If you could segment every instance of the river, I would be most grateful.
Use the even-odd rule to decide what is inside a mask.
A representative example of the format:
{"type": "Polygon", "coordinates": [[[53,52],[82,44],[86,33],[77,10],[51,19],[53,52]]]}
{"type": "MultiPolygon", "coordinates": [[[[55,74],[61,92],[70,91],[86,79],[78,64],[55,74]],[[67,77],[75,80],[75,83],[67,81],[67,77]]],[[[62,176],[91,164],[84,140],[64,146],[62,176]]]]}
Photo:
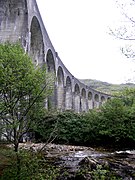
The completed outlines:
{"type": "MultiPolygon", "coordinates": [[[[63,180],[70,179],[75,179],[76,175],[80,170],[83,171],[87,169],[87,175],[81,177],[76,179],[84,179],[91,179],[91,176],[89,176],[89,172],[93,171],[95,172],[104,173],[106,175],[107,170],[111,171],[118,177],[123,180],[135,180],[135,150],[130,150],[118,151],[112,150],[110,151],[103,148],[96,148],[96,149],[89,147],[77,146],[61,145],[51,144],[47,144],[44,148],[44,155],[46,159],[57,167],[62,169],[60,180],[63,179],[63,180]],[[68,178],[63,176],[65,171],[69,172],[68,173],[68,178]],[[97,168],[100,167],[100,169],[97,168]]],[[[42,145],[44,144],[22,144],[23,148],[30,148],[36,151],[44,146],[42,145]]]]}

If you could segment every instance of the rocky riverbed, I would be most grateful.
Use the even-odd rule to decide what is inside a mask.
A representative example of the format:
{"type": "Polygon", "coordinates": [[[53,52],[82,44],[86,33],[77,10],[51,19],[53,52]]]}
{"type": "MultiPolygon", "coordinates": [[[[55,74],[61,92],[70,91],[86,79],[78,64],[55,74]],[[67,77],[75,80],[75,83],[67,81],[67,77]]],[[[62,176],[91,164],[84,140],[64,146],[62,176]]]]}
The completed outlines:
{"type": "Polygon", "coordinates": [[[45,158],[51,163],[56,166],[56,167],[61,168],[61,175],[58,179],[65,179],[63,180],[70,179],[79,179],[83,180],[87,179],[91,179],[91,175],[90,172],[100,173],[104,175],[104,176],[108,174],[108,172],[112,172],[112,174],[123,180],[135,180],[135,150],[115,151],[110,152],[104,149],[100,149],[100,150],[88,147],[79,146],[57,145],[53,144],[49,144],[45,145],[41,143],[41,144],[26,143],[24,144],[20,144],[20,148],[28,149],[34,151],[38,151],[41,149],[44,154],[45,158]],[[66,171],[68,175],[64,176],[66,171]]]}

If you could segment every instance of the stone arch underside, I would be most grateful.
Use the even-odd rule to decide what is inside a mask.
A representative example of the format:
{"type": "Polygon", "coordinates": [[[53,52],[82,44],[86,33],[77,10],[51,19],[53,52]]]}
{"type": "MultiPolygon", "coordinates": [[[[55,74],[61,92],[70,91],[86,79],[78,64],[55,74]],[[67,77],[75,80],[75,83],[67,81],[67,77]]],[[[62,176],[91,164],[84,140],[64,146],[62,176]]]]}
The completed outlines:
{"type": "Polygon", "coordinates": [[[4,42],[8,41],[13,42],[19,41],[23,46],[25,48],[27,48],[28,42],[27,44],[28,38],[28,13],[27,4],[26,0],[0,0],[0,42],[4,42]]]}
{"type": "Polygon", "coordinates": [[[40,25],[38,20],[37,17],[34,16],[32,19],[30,31],[31,36],[30,45],[30,56],[32,57],[33,61],[36,65],[40,65],[44,63],[44,48],[43,37],[40,25]]]}
{"type": "Polygon", "coordinates": [[[88,94],[88,109],[93,109],[93,95],[91,91],[89,91],[88,94]]]}
{"type": "Polygon", "coordinates": [[[57,108],[60,110],[64,110],[65,106],[64,105],[64,75],[63,70],[61,66],[58,67],[57,76],[57,84],[58,82],[57,91],[57,108]]]}
{"type": "MultiPolygon", "coordinates": [[[[54,79],[56,75],[56,71],[54,57],[52,52],[50,48],[47,52],[46,58],[46,62],[47,70],[50,74],[51,72],[51,76],[54,76],[54,79]]],[[[47,105],[48,109],[52,109],[56,108],[56,100],[57,102],[56,98],[57,100],[56,95],[56,86],[54,81],[53,88],[54,89],[51,96],[49,98],[48,96],[47,105]]]]}
{"type": "Polygon", "coordinates": [[[67,76],[66,81],[66,86],[65,99],[65,109],[67,110],[71,110],[72,108],[72,85],[71,80],[69,76],[67,76]]]}
{"type": "Polygon", "coordinates": [[[94,108],[98,108],[100,104],[99,101],[99,96],[100,95],[96,94],[94,96],[94,108]]]}
{"type": "Polygon", "coordinates": [[[87,107],[86,94],[86,90],[83,88],[81,92],[81,111],[83,112],[87,111],[87,107]]]}
{"type": "Polygon", "coordinates": [[[106,99],[105,98],[104,96],[101,96],[101,104],[104,104],[106,99]]]}
{"type": "Polygon", "coordinates": [[[74,93],[74,108],[75,112],[80,112],[80,104],[81,106],[80,97],[80,88],[78,84],[75,84],[74,93]]]}

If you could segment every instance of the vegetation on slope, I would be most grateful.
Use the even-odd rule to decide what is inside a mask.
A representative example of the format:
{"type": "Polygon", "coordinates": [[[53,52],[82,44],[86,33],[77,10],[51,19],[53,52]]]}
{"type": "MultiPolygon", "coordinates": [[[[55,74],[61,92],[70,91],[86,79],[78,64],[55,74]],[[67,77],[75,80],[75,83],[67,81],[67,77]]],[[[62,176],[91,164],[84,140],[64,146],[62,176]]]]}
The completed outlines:
{"type": "Polygon", "coordinates": [[[44,117],[42,121],[36,121],[37,125],[37,130],[42,136],[41,140],[47,141],[51,133],[51,139],[53,139],[55,143],[91,146],[95,145],[98,146],[104,146],[124,148],[135,147],[135,108],[135,89],[130,89],[132,90],[125,91],[121,94],[122,98],[114,98],[105,103],[103,106],[98,109],[91,109],[88,113],[84,113],[80,114],[69,111],[63,112],[49,113],[44,117]]]}
{"type": "Polygon", "coordinates": [[[121,84],[113,84],[105,82],[99,81],[100,80],[86,79],[80,79],[81,82],[91,87],[92,88],[105,93],[109,94],[113,94],[123,90],[123,89],[128,88],[135,88],[135,84],[131,83],[121,84]]]}

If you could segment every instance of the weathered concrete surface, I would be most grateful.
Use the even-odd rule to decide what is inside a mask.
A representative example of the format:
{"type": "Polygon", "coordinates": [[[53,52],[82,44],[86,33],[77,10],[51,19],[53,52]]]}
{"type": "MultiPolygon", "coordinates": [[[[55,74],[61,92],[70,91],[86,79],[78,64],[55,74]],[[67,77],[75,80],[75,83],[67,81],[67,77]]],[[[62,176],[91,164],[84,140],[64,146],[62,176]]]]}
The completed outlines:
{"type": "Polygon", "coordinates": [[[37,6],[36,0],[0,0],[0,43],[8,41],[13,42],[19,41],[21,43],[25,50],[32,57],[33,61],[36,65],[41,65],[45,63],[47,64],[48,71],[54,73],[56,77],[56,81],[54,84],[54,92],[50,98],[48,98],[47,105],[50,108],[55,108],[61,110],[74,110],[77,112],[86,112],[90,109],[97,108],[110,98],[110,95],[105,94],[94,90],[92,88],[88,87],[82,83],[69,72],[62,62],[60,58],[54,48],[50,40],[44,25],[37,6]]]}

